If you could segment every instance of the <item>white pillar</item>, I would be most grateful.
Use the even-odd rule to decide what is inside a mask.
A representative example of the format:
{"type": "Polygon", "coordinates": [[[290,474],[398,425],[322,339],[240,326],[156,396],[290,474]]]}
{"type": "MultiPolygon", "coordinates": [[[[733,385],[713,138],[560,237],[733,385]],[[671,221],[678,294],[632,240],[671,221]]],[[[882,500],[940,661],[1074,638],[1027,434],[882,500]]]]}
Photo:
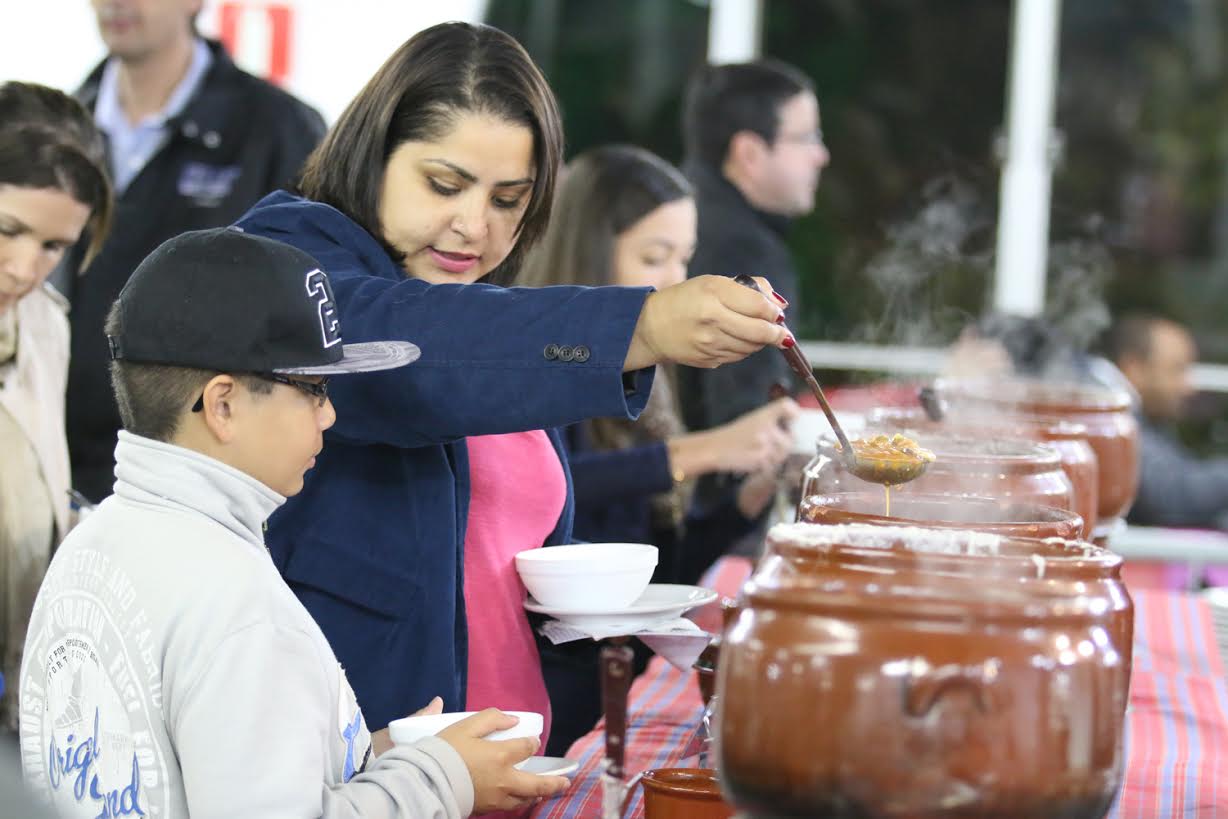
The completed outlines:
{"type": "Polygon", "coordinates": [[[1058,56],[1058,35],[1060,23],[1060,0],[1014,0],[1012,46],[1008,94],[1009,114],[1006,157],[1001,178],[994,302],[996,310],[1030,316],[1039,315],[1044,309],[1052,167],[1051,141],[1058,56]]]}
{"type": "Polygon", "coordinates": [[[762,0],[710,0],[708,51],[708,62],[714,64],[752,61],[760,56],[762,9],[762,0]]]}

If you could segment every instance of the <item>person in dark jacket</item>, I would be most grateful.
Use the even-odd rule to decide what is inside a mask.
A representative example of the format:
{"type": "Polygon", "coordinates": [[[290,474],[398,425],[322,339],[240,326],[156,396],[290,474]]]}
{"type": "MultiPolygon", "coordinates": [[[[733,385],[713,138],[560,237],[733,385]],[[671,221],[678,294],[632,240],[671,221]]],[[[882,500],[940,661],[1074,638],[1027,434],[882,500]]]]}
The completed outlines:
{"type": "MultiPolygon", "coordinates": [[[[547,226],[562,149],[561,119],[546,80],[516,40],[493,28],[451,22],[418,33],[394,53],[347,108],[306,164],[297,196],[281,192],[269,195],[237,223],[243,229],[294,245],[316,257],[331,278],[341,321],[354,339],[412,339],[423,351],[414,372],[360,375],[331,393],[342,420],[331,429],[303,491],[270,519],[267,541],[276,565],[334,646],[372,726],[378,728],[441,695],[446,711],[464,707],[468,665],[462,548],[469,522],[470,480],[466,437],[548,429],[599,416],[636,417],[645,404],[657,363],[669,360],[710,367],[741,358],[765,345],[796,343],[778,324],[779,303],[721,277],[699,278],[655,293],[647,288],[505,288],[527,250],[547,226]]],[[[569,541],[572,521],[571,483],[557,433],[550,442],[560,459],[564,496],[547,545],[569,541]]]]}
{"type": "Polygon", "coordinates": [[[1129,313],[1116,320],[1106,337],[1105,350],[1138,394],[1137,411],[1140,429],[1140,466],[1138,494],[1127,518],[1129,522],[1142,525],[1228,529],[1228,457],[1200,457],[1179,440],[1174,429],[1194,391],[1189,375],[1197,357],[1197,347],[1189,331],[1178,323],[1156,316],[1129,313]]]}
{"type": "MultiPolygon", "coordinates": [[[[685,151],[683,170],[694,186],[698,215],[698,239],[688,275],[762,273],[790,304],[798,304],[798,275],[784,238],[793,218],[811,212],[820,174],[831,158],[822,140],[818,103],[811,81],[796,68],[772,60],[702,67],[693,77],[686,92],[682,123],[685,151]]],[[[687,428],[701,430],[718,426],[766,403],[773,385],[794,381],[781,356],[765,351],[736,364],[713,371],[683,370],[678,373],[680,403],[687,428]]]]}
{"type": "Polygon", "coordinates": [[[194,33],[193,19],[200,3],[164,1],[140,4],[94,3],[100,33],[110,56],[91,73],[77,94],[107,137],[110,164],[118,201],[112,232],[98,256],[75,277],[80,258],[70,257],[52,282],[71,301],[72,342],[66,413],[74,486],[94,502],[111,493],[116,435],[122,425],[107,377],[108,350],[103,330],[106,312],[139,262],[161,242],[182,232],[230,224],[266,193],[289,185],[325,130],[319,113],[278,88],[239,69],[216,42],[205,41],[194,33]]]}
{"type": "MultiPolygon", "coordinates": [[[[798,411],[794,400],[785,397],[711,430],[692,433],[681,423],[669,374],[661,372],[640,419],[597,418],[567,427],[565,437],[576,497],[574,536],[581,541],[651,543],[660,549],[654,582],[691,584],[740,537],[750,531],[773,499],[776,486],[775,471],[790,451],[788,424],[798,411]],[[750,476],[730,486],[723,496],[702,504],[691,501],[694,479],[720,470],[750,476]]],[[[684,280],[696,237],[696,208],[690,184],[673,166],[646,150],[628,145],[610,145],[587,151],[570,162],[555,203],[560,215],[553,220],[541,244],[528,257],[519,282],[535,286],[572,284],[668,287],[684,280]]],[[[559,756],[598,720],[601,704],[596,643],[584,641],[553,646],[542,644],[542,657],[555,720],[546,752],[559,756]]],[[[649,652],[636,643],[638,667],[645,665],[649,652]]]]}

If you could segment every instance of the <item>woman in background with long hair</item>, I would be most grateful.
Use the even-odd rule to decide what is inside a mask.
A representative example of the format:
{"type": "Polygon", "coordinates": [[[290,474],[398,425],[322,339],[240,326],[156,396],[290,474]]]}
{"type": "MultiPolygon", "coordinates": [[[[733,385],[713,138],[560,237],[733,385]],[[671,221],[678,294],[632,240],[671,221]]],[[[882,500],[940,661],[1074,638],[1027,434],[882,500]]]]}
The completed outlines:
{"type": "Polygon", "coordinates": [[[16,682],[30,611],[54,548],[70,528],[69,465],[64,425],[64,398],[69,352],[67,303],[44,283],[64,254],[88,231],[87,259],[92,257],[105,239],[110,222],[112,201],[103,140],[85,108],[62,92],[35,84],[8,82],[0,86],[0,454],[0,615],[0,686],[8,685],[0,703],[0,732],[16,730],[16,682]]]}
{"type": "MultiPolygon", "coordinates": [[[[598,418],[568,426],[565,437],[576,497],[574,537],[588,542],[643,542],[658,545],[660,557],[655,582],[694,583],[711,563],[756,526],[775,495],[775,470],[788,454],[791,442],[787,426],[798,410],[792,398],[780,398],[725,425],[701,432],[688,432],[675,405],[672,371],[663,367],[640,419],[598,418]],[[692,496],[695,479],[714,473],[741,474],[721,496],[702,505],[692,496]]],[[[689,182],[673,166],[646,150],[628,145],[610,145],[583,152],[568,165],[556,199],[557,214],[539,245],[527,258],[518,283],[536,286],[567,285],[671,288],[686,279],[686,269],[696,241],[696,208],[689,182]]],[[[556,722],[548,750],[559,753],[595,723],[600,709],[596,654],[584,643],[542,647],[556,722]]]]}

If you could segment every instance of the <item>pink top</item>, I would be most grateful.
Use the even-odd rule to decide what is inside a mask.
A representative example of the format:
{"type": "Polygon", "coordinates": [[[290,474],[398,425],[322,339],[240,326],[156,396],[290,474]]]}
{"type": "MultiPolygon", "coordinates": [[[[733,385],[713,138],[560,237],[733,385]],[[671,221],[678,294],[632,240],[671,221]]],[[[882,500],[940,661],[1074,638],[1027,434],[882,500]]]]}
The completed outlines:
{"type": "Polygon", "coordinates": [[[495,707],[508,711],[530,711],[544,714],[545,725],[541,743],[544,748],[550,731],[551,713],[539,655],[523,606],[525,591],[513,563],[516,552],[540,547],[556,526],[566,500],[566,481],[559,457],[545,431],[530,432],[472,437],[467,439],[471,488],[467,528],[464,545],[464,594],[468,626],[468,662],[467,711],[495,707]]]}

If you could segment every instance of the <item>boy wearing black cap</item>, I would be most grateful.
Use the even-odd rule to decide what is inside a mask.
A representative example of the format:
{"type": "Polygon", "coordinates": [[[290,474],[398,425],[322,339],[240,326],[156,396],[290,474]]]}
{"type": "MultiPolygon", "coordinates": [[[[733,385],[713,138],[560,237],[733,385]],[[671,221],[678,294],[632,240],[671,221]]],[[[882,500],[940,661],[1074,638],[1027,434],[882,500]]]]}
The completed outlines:
{"type": "Polygon", "coordinates": [[[40,589],[29,629],[21,678],[21,749],[26,778],[65,816],[461,817],[475,810],[509,808],[566,787],[566,780],[523,773],[510,767],[534,751],[533,740],[490,742],[478,738],[516,721],[496,711],[484,712],[418,744],[387,749],[386,731],[371,737],[344,673],[318,627],[282,580],[263,545],[263,522],[287,497],[299,491],[335,415],[326,395],[328,376],[400,367],[417,359],[418,349],[405,341],[343,345],[328,279],[309,256],[286,245],[229,228],[185,234],[163,244],[138,267],[113,307],[108,322],[113,384],[126,428],[118,435],[115,493],[65,539],[40,589]]]}

